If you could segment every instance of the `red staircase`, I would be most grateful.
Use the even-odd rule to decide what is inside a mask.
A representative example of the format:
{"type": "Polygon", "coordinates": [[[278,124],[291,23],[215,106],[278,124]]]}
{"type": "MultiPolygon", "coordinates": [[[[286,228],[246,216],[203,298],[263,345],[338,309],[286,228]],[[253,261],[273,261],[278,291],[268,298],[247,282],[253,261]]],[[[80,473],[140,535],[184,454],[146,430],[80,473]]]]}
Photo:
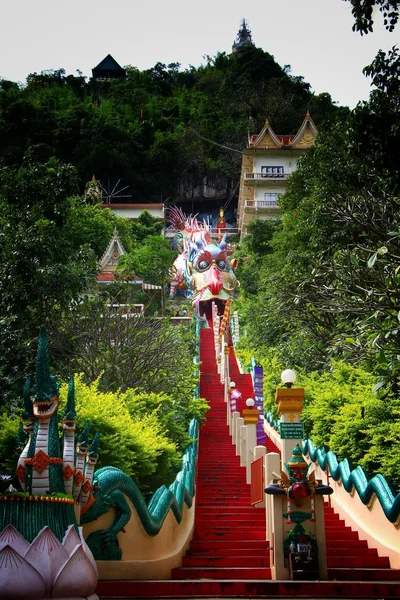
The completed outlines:
{"type": "MultiPolygon", "coordinates": [[[[325,507],[325,523],[326,541],[328,576],[330,580],[361,581],[400,581],[400,569],[391,569],[389,557],[379,557],[376,549],[368,548],[366,540],[360,540],[357,532],[346,526],[344,522],[326,502],[325,507]]],[[[400,585],[397,591],[400,597],[400,585]]]]}
{"type": "MultiPolygon", "coordinates": [[[[245,469],[240,467],[226,426],[226,405],[223,399],[223,390],[216,367],[212,329],[202,329],[200,349],[201,370],[200,393],[210,401],[211,408],[200,434],[196,498],[195,527],[192,542],[180,568],[173,569],[172,580],[150,581],[100,581],[96,592],[102,599],[189,598],[349,598],[400,598],[400,571],[390,569],[388,559],[378,557],[376,550],[368,549],[366,542],[359,541],[357,533],[347,528],[329,506],[325,506],[329,581],[272,581],[269,563],[269,542],[265,540],[265,511],[250,507],[250,487],[245,482],[245,469]]],[[[235,357],[230,354],[230,373],[242,395],[242,402],[253,395],[251,376],[239,374],[235,357]]],[[[245,406],[238,405],[239,411],[245,406]]],[[[275,447],[268,450],[276,451],[275,447]]]]}
{"type": "MultiPolygon", "coordinates": [[[[200,395],[205,397],[209,400],[211,407],[201,431],[199,456],[197,470],[196,510],[195,527],[192,543],[181,567],[173,571],[173,579],[270,579],[269,554],[267,550],[269,543],[265,541],[265,513],[250,506],[250,486],[246,484],[245,468],[240,467],[240,460],[230,439],[226,422],[227,407],[223,395],[223,388],[216,367],[213,334],[212,330],[202,330],[200,355],[201,369],[200,395]]],[[[248,385],[248,397],[253,394],[248,385]]]]}

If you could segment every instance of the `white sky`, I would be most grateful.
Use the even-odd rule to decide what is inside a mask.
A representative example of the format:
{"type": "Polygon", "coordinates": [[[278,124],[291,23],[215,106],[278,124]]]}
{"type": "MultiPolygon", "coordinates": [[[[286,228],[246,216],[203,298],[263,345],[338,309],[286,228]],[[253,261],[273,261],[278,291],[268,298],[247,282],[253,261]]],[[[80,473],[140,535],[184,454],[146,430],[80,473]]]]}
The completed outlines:
{"type": "Polygon", "coordinates": [[[227,0],[60,0],[0,0],[2,27],[0,39],[0,77],[23,83],[30,72],[62,68],[75,75],[78,68],[87,76],[91,76],[91,70],[109,53],[123,66],[131,64],[142,70],[152,67],[158,61],[165,63],[180,62],[184,68],[190,64],[196,67],[203,63],[205,55],[214,56],[219,50],[229,53],[243,16],[247,19],[255,44],[272,54],[280,65],[291,64],[293,75],[302,75],[315,93],[328,92],[338,104],[354,107],[359,100],[368,99],[370,88],[369,80],[362,75],[362,68],[371,62],[379,49],[387,50],[400,41],[399,28],[392,34],[384,31],[381,14],[377,12],[374,33],[363,36],[351,30],[353,22],[350,3],[339,0],[227,0]]]}

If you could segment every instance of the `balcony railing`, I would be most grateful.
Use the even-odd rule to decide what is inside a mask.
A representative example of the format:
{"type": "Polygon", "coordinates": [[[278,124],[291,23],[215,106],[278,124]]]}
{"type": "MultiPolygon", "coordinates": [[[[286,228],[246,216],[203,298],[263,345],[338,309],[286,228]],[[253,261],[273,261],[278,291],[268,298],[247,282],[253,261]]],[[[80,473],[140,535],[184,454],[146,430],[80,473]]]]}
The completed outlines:
{"type": "Polygon", "coordinates": [[[256,210],[263,209],[279,209],[279,204],[277,200],[246,200],[245,203],[245,209],[247,208],[258,209],[256,210]]]}
{"type": "Polygon", "coordinates": [[[275,180],[286,181],[288,177],[288,173],[245,173],[244,176],[245,181],[262,181],[266,180],[273,181],[275,180]]]}

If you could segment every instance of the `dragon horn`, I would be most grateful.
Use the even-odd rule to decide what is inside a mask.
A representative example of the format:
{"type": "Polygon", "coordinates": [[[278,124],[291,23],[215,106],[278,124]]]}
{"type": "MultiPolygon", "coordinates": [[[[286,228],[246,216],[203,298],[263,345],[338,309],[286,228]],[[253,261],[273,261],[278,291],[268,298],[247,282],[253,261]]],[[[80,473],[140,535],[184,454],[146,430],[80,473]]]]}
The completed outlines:
{"type": "Polygon", "coordinates": [[[222,251],[223,250],[226,248],[226,243],[227,233],[225,233],[219,245],[222,251]]]}
{"type": "Polygon", "coordinates": [[[198,250],[202,250],[204,246],[203,238],[202,240],[201,238],[196,240],[196,245],[198,250]]]}
{"type": "Polygon", "coordinates": [[[45,328],[41,327],[39,335],[37,354],[36,362],[35,397],[38,400],[50,400],[53,396],[58,394],[58,386],[55,379],[51,377],[49,364],[49,360],[48,337],[45,328]]]}
{"type": "Polygon", "coordinates": [[[25,381],[23,392],[24,404],[24,411],[22,415],[22,419],[24,420],[28,420],[28,419],[33,417],[32,402],[30,394],[31,383],[31,379],[28,377],[25,381]]]}
{"type": "Polygon", "coordinates": [[[74,378],[71,376],[69,380],[68,393],[67,397],[67,401],[64,412],[64,418],[71,420],[76,420],[75,401],[75,395],[74,378]]]}

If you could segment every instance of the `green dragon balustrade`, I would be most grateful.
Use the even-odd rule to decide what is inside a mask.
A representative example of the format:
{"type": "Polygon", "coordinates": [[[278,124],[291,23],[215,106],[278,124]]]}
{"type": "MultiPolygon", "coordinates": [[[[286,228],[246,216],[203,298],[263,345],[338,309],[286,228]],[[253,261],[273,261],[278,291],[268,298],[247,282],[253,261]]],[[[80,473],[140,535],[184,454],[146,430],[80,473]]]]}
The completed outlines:
{"type": "MultiPolygon", "coordinates": [[[[184,505],[191,507],[194,494],[195,468],[197,453],[198,422],[194,418],[189,425],[189,435],[193,440],[183,454],[182,467],[173,483],[168,487],[162,486],[155,492],[147,505],[142,495],[132,479],[120,470],[111,466],[104,467],[94,472],[98,457],[99,437],[98,432],[89,444],[89,425],[87,421],[76,442],[75,427],[75,394],[73,377],[69,380],[68,395],[62,421],[63,437],[61,450],[58,429],[59,388],[56,378],[50,374],[47,332],[40,330],[37,355],[35,384],[31,393],[31,383],[28,378],[24,387],[24,410],[22,418],[24,424],[17,435],[17,443],[21,450],[16,469],[20,490],[10,488],[0,495],[0,533],[13,526],[29,542],[34,542],[48,525],[61,543],[71,526],[78,532],[77,514],[81,524],[90,523],[111,509],[117,513],[110,527],[90,534],[86,542],[97,560],[122,560],[117,537],[131,517],[131,510],[125,497],[131,500],[148,535],[157,535],[170,509],[178,524],[182,520],[184,505]]],[[[4,534],[7,539],[15,533],[4,534]]]]}

